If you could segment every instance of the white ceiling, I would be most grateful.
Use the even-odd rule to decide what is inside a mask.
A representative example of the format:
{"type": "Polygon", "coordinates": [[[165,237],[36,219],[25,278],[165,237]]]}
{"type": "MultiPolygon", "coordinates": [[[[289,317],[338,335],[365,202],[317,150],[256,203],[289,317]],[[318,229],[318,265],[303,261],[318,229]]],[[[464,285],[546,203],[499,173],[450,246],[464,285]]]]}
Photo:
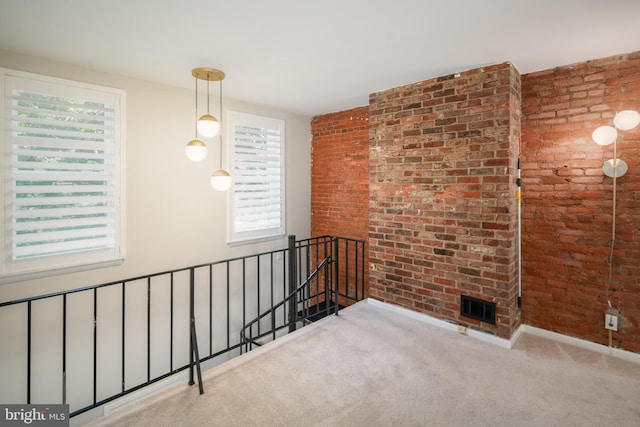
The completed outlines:
{"type": "Polygon", "coordinates": [[[321,1],[287,0],[0,0],[0,49],[28,54],[186,88],[193,88],[192,68],[205,66],[222,69],[227,76],[223,83],[224,95],[310,116],[366,105],[370,93],[408,83],[509,60],[522,74],[597,58],[640,50],[640,0],[325,0],[321,1]]]}

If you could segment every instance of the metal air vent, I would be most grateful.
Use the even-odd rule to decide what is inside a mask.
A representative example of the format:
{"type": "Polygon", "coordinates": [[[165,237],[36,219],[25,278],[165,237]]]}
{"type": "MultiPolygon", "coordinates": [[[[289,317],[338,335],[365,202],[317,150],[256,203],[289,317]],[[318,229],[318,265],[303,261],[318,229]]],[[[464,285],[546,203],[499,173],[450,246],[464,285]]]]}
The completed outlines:
{"type": "Polygon", "coordinates": [[[484,322],[492,324],[496,324],[495,311],[496,303],[482,300],[464,295],[461,295],[460,314],[463,316],[475,319],[484,322]]]}

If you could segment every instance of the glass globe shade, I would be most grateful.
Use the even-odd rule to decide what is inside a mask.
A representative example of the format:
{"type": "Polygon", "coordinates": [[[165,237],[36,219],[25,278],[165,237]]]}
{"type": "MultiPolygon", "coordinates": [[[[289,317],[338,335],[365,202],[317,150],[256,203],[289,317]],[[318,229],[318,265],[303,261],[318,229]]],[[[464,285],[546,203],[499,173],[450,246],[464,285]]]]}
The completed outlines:
{"type": "Polygon", "coordinates": [[[219,169],[214,172],[211,177],[211,184],[213,188],[217,191],[225,191],[229,189],[231,185],[232,181],[231,176],[224,170],[219,169]]]}
{"type": "Polygon", "coordinates": [[[208,114],[202,116],[198,119],[197,126],[197,130],[202,136],[206,138],[210,138],[216,136],[219,132],[220,128],[220,124],[218,120],[213,116],[208,114]]]}
{"type": "Polygon", "coordinates": [[[195,162],[199,162],[205,158],[207,154],[207,148],[205,144],[201,141],[197,139],[193,139],[187,144],[185,148],[185,154],[188,159],[195,162]]]}
{"type": "Polygon", "coordinates": [[[629,130],[634,128],[640,124],[640,113],[633,110],[624,110],[617,113],[613,120],[615,127],[621,130],[629,130]]]}
{"type": "Polygon", "coordinates": [[[620,159],[608,159],[604,164],[602,169],[605,175],[609,177],[621,177],[627,172],[628,168],[627,163],[620,159]]]}
{"type": "Polygon", "coordinates": [[[616,141],[617,136],[617,132],[615,128],[611,126],[600,126],[594,130],[592,134],[592,138],[596,144],[603,146],[609,145],[616,141]]]}

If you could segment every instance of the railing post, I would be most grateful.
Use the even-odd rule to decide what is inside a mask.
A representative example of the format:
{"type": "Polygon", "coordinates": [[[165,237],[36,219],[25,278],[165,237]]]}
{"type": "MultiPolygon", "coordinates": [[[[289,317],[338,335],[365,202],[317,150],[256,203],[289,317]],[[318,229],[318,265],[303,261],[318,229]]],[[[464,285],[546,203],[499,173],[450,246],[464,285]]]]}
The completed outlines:
{"type": "Polygon", "coordinates": [[[329,257],[330,261],[325,265],[324,272],[324,284],[323,282],[324,292],[325,314],[327,316],[331,314],[332,288],[331,289],[332,278],[331,274],[333,266],[332,255],[333,247],[331,237],[328,241],[325,237],[323,240],[324,259],[325,258],[329,257]]]}
{"type": "Polygon", "coordinates": [[[334,267],[334,271],[335,293],[335,314],[338,315],[339,309],[339,237],[334,237],[334,267]]]}
{"type": "Polygon", "coordinates": [[[195,322],[195,268],[190,268],[190,289],[189,293],[190,303],[190,347],[189,352],[190,352],[189,381],[189,385],[195,384],[194,377],[194,364],[196,365],[197,371],[200,395],[204,393],[202,381],[200,361],[197,343],[196,327],[195,322]]]}
{"type": "MultiPolygon", "coordinates": [[[[198,381],[199,389],[199,393],[202,394],[204,393],[201,370],[199,354],[197,342],[195,318],[191,318],[191,337],[193,344],[194,342],[193,352],[195,355],[196,364],[198,381]]],[[[193,382],[193,377],[192,380],[193,382]]]]}
{"type": "Polygon", "coordinates": [[[192,322],[195,316],[195,297],[194,293],[195,287],[195,273],[193,268],[190,269],[189,306],[189,316],[190,320],[189,325],[190,330],[189,337],[189,385],[193,385],[195,383],[194,380],[194,337],[191,331],[193,323],[192,322]]]}
{"type": "Polygon", "coordinates": [[[363,300],[365,297],[365,243],[363,240],[361,244],[362,249],[361,256],[361,264],[360,262],[361,268],[360,276],[361,290],[361,295],[363,300]]]}
{"type": "Polygon", "coordinates": [[[293,332],[296,330],[297,314],[297,283],[296,279],[297,275],[297,258],[295,242],[295,235],[288,235],[288,259],[289,263],[288,276],[288,294],[290,295],[289,306],[289,313],[288,317],[289,325],[289,332],[293,332]]]}

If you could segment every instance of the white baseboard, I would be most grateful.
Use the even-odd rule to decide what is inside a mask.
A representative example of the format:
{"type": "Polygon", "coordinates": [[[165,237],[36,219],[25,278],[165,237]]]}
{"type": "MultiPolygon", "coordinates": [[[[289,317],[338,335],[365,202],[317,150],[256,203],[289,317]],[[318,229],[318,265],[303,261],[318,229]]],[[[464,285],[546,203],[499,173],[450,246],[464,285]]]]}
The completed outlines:
{"type": "MultiPolygon", "coordinates": [[[[407,309],[399,306],[383,302],[372,298],[366,299],[367,303],[408,316],[434,326],[458,333],[458,325],[450,322],[435,318],[426,314],[407,309]]],[[[466,335],[478,340],[509,349],[512,348],[517,338],[505,339],[489,333],[470,328],[466,328],[466,335]]]]}
{"type": "MultiPolygon", "coordinates": [[[[599,344],[589,341],[526,325],[520,325],[512,335],[510,339],[504,339],[488,333],[473,329],[467,328],[466,335],[485,342],[509,349],[513,347],[522,333],[527,333],[545,338],[554,341],[566,344],[607,355],[631,362],[640,363],[640,354],[599,344]]],[[[453,323],[432,317],[426,314],[414,311],[395,305],[383,302],[369,297],[366,302],[373,305],[408,316],[426,323],[435,326],[457,333],[457,325],[453,323]]]]}
{"type": "Polygon", "coordinates": [[[573,337],[535,327],[528,325],[521,325],[519,328],[519,332],[524,332],[558,342],[574,346],[580,348],[611,356],[620,359],[640,364],[640,354],[620,349],[607,346],[582,339],[573,337]]]}

